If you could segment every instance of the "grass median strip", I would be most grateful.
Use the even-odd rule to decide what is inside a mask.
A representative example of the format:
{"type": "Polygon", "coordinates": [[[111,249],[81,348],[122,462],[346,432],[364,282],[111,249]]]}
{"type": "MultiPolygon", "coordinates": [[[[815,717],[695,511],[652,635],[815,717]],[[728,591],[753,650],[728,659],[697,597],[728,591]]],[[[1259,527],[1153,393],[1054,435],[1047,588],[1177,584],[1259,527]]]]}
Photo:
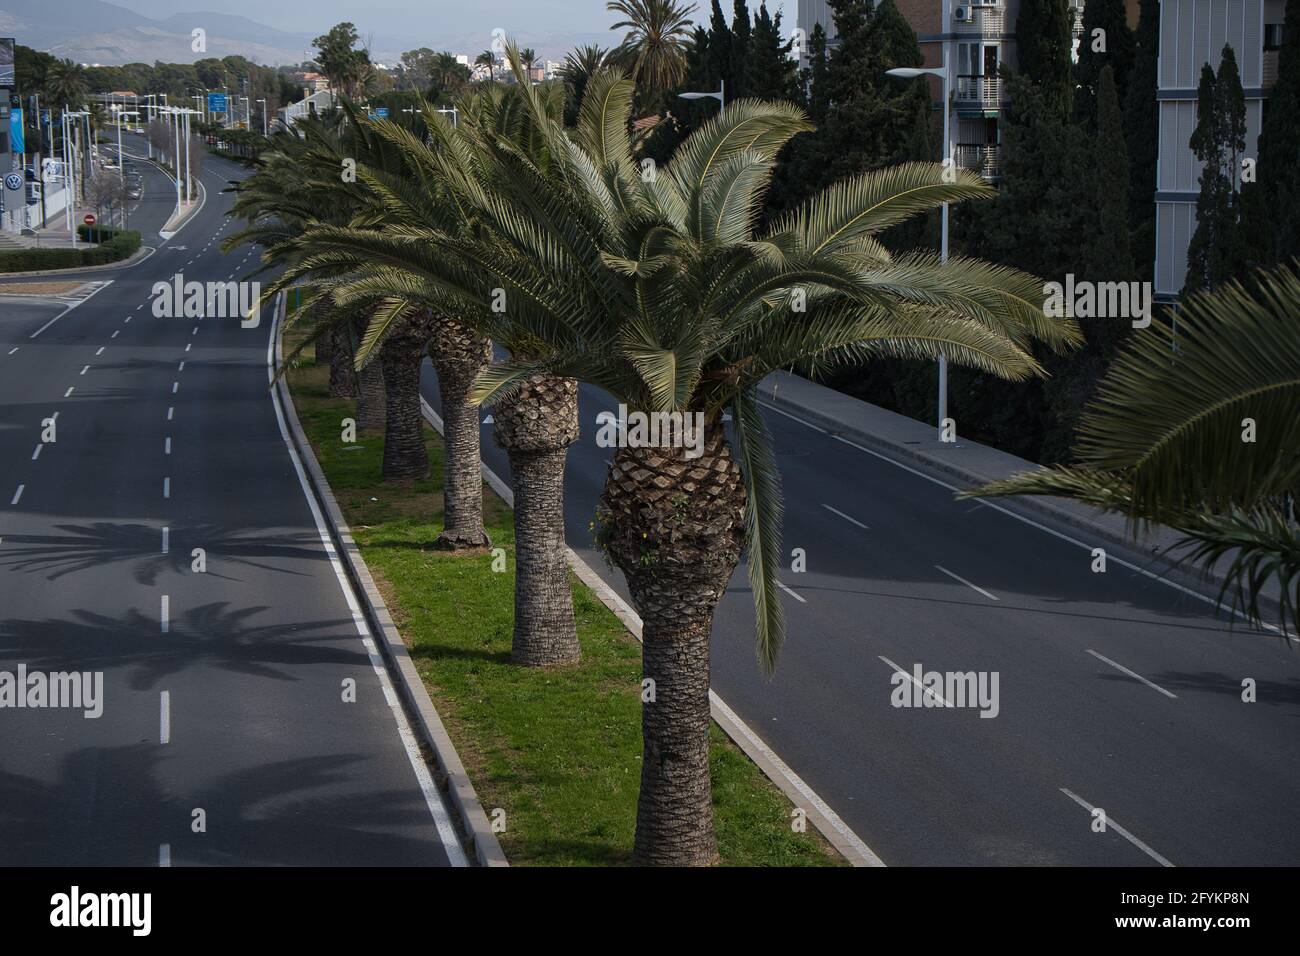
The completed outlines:
{"type": "MultiPolygon", "coordinates": [[[[383,430],[360,433],[357,444],[342,443],[340,421],[354,413],[351,401],[327,398],[328,369],[315,366],[307,355],[288,377],[300,419],[355,538],[490,817],[497,807],[506,813],[501,843],[512,865],[620,865],[630,862],[640,775],[640,650],[614,615],[574,578],[573,597],[583,661],[556,669],[521,669],[510,662],[513,603],[513,523],[510,509],[485,487],[485,521],[494,546],[506,551],[506,571],[493,573],[491,552],[456,556],[430,548],[441,527],[442,443],[434,431],[425,426],[433,474],[427,481],[396,483],[379,481],[383,430]]],[[[745,866],[840,865],[845,863],[814,829],[795,833],[790,802],[715,725],[711,734],[714,811],[722,863],[745,866]]]]}

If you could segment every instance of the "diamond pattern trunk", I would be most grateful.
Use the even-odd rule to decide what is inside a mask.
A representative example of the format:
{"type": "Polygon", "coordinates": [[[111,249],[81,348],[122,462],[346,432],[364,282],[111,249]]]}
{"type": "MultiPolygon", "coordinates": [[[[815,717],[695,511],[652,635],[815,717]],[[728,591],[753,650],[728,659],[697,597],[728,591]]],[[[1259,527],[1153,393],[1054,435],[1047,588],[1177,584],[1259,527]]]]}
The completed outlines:
{"type": "Polygon", "coordinates": [[[389,335],[381,349],[380,358],[386,394],[386,422],[382,474],[385,480],[425,478],[430,474],[430,465],[424,438],[419,389],[420,370],[429,333],[428,320],[412,320],[401,329],[389,335]]]}
{"type": "Polygon", "coordinates": [[[487,364],[492,353],[489,340],[474,336],[467,328],[449,319],[440,318],[434,326],[428,349],[437,372],[443,417],[445,452],[444,477],[444,527],[434,546],[446,550],[474,549],[491,546],[483,524],[483,493],[482,488],[479,409],[468,402],[469,392],[477,375],[487,364]]]}

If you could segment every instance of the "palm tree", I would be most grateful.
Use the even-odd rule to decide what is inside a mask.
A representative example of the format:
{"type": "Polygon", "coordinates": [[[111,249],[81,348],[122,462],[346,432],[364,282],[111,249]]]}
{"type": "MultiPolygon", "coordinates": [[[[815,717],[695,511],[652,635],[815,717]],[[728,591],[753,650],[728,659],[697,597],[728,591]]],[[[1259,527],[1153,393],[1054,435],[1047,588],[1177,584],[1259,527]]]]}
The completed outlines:
{"type": "Polygon", "coordinates": [[[1300,272],[1286,267],[1261,274],[1253,290],[1234,282],[1219,291],[1187,298],[1180,306],[1175,350],[1171,351],[1172,330],[1157,323],[1130,341],[1115,359],[1094,400],[1080,419],[1074,464],[1025,473],[970,491],[964,496],[1051,495],[1065,497],[1126,516],[1136,529],[1160,523],[1182,534],[1173,552],[1182,552],[1181,560],[1208,572],[1224,557],[1230,558],[1219,599],[1232,589],[1233,607],[1262,624],[1260,596],[1272,581],[1280,591],[1280,629],[1295,621],[1300,601],[1300,530],[1297,498],[1300,494],[1300,342],[1300,272]]]}
{"type": "Polygon", "coordinates": [[[654,92],[663,91],[678,85],[685,78],[687,67],[685,47],[692,30],[692,15],[696,9],[694,4],[687,6],[675,0],[609,0],[606,9],[625,17],[610,28],[628,30],[618,53],[620,60],[629,63],[632,80],[641,83],[654,92]]]}
{"type": "Polygon", "coordinates": [[[577,117],[577,111],[585,93],[586,87],[591,77],[608,64],[609,50],[594,44],[577,47],[566,55],[564,62],[559,71],[559,77],[568,90],[568,106],[566,110],[566,125],[575,125],[577,117]]]}
{"type": "Polygon", "coordinates": [[[495,81],[495,70],[496,56],[492,51],[488,50],[479,54],[474,61],[476,65],[489,67],[489,79],[495,81]]]}
{"type": "Polygon", "coordinates": [[[70,58],[64,58],[51,64],[47,70],[43,94],[51,105],[60,109],[78,108],[84,101],[87,90],[87,85],[85,69],[70,58]]]}
{"type": "Polygon", "coordinates": [[[1035,339],[1061,349],[1081,340],[1074,323],[1044,317],[1040,281],[1023,273],[970,259],[940,260],[922,252],[893,258],[876,237],[882,230],[943,203],[990,196],[993,191],[976,176],[919,163],[870,172],[831,187],[766,230],[755,232],[777,152],[793,136],[810,127],[801,111],[787,103],[736,102],[689,137],[656,178],[640,177],[628,132],[634,83],[610,70],[592,79],[573,134],[551,115],[541,88],[519,87],[544,163],[502,144],[472,154],[436,143],[425,160],[482,224],[472,235],[432,221],[379,231],[317,229],[302,241],[358,262],[367,289],[417,301],[451,293],[465,304],[490,302],[493,290],[506,291],[511,335],[534,344],[480,374],[475,397],[500,407],[526,394],[539,377],[580,379],[602,387],[633,413],[699,416],[703,433],[698,447],[618,447],[601,498],[598,541],[624,574],[643,623],[643,673],[656,692],[642,710],[643,754],[635,855],[644,864],[708,864],[716,861],[708,760],[710,636],[713,612],[745,550],[756,609],[756,646],[763,667],[774,667],[785,630],[776,582],[782,504],[770,439],[759,410],[756,386],[771,371],[793,365],[815,370],[840,362],[885,357],[938,357],[1016,380],[1043,373],[1030,350],[1035,339]],[[723,412],[733,415],[734,436],[724,430],[723,412]]]}
{"type": "Polygon", "coordinates": [[[530,78],[536,63],[537,57],[535,50],[531,48],[524,48],[520,53],[520,58],[530,78]]]}

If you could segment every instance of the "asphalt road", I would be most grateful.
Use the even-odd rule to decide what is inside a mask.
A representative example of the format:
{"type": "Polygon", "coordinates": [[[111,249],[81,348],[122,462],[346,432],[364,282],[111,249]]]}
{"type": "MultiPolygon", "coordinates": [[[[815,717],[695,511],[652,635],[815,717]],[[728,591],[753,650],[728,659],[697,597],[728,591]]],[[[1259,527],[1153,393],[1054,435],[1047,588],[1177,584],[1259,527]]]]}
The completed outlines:
{"type": "Polygon", "coordinates": [[[131,268],[91,276],[112,282],[73,309],[0,299],[0,670],[103,672],[102,716],[89,719],[74,709],[0,709],[0,865],[444,865],[465,860],[458,846],[444,844],[446,811],[436,790],[422,786],[406,721],[365,645],[284,441],[267,384],[268,315],[257,329],[241,329],[238,318],[154,318],[151,285],[179,273],[204,282],[239,278],[252,266],[244,251],[223,257],[216,245],[228,231],[222,185],[241,168],[209,156],[204,173],[206,205],[171,241],[156,235],[173,206],[173,187],[163,174],[142,161],[147,194],[131,221],[159,251],[131,268]],[[56,442],[42,444],[42,420],[55,417],[56,442]],[[206,552],[206,571],[194,571],[194,549],[206,552]],[[355,702],[345,702],[347,682],[355,682],[355,702]]]}
{"type": "MultiPolygon", "coordinates": [[[[752,598],[742,565],[718,609],[713,638],[712,687],[888,865],[1296,865],[1300,853],[1292,809],[1300,796],[1300,653],[1274,636],[1231,627],[1207,602],[1156,578],[1147,558],[1106,545],[1108,570],[1094,574],[1092,548],[1105,543],[1017,512],[1014,506],[955,501],[944,480],[768,409],[786,498],[785,551],[805,549],[807,571],[782,573],[789,634],[776,675],[767,679],[754,654],[752,598]],[[998,674],[998,716],[984,719],[976,708],[893,707],[895,667],[911,675],[917,663],[926,671],[998,674]],[[1246,678],[1256,684],[1257,702],[1241,700],[1246,678]]],[[[584,386],[580,398],[582,436],[568,454],[565,520],[569,544],[627,599],[623,578],[593,548],[589,529],[611,452],[595,445],[597,415],[615,408],[607,394],[584,386]]],[[[509,464],[485,424],[482,430],[483,459],[508,483],[509,464]]],[[[426,362],[423,393],[439,409],[435,373],[426,362]]]]}

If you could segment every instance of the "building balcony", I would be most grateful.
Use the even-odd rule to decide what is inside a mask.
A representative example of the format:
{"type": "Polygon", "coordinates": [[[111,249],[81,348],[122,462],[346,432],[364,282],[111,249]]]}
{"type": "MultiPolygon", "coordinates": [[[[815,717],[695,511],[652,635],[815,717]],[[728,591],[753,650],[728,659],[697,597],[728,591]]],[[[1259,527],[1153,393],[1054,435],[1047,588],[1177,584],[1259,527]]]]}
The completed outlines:
{"type": "Polygon", "coordinates": [[[958,75],[954,96],[956,109],[960,112],[984,113],[997,111],[1005,100],[1005,86],[999,76],[962,76],[958,75]]]}
{"type": "Polygon", "coordinates": [[[954,5],[964,7],[968,11],[966,20],[958,20],[953,16],[952,31],[959,36],[996,36],[1004,33],[1005,21],[1005,11],[1002,5],[983,5],[964,3],[959,3],[954,5]]]}
{"type": "Polygon", "coordinates": [[[954,162],[956,166],[976,173],[990,182],[1001,178],[1002,147],[998,145],[970,144],[957,144],[954,149],[954,162]]]}

